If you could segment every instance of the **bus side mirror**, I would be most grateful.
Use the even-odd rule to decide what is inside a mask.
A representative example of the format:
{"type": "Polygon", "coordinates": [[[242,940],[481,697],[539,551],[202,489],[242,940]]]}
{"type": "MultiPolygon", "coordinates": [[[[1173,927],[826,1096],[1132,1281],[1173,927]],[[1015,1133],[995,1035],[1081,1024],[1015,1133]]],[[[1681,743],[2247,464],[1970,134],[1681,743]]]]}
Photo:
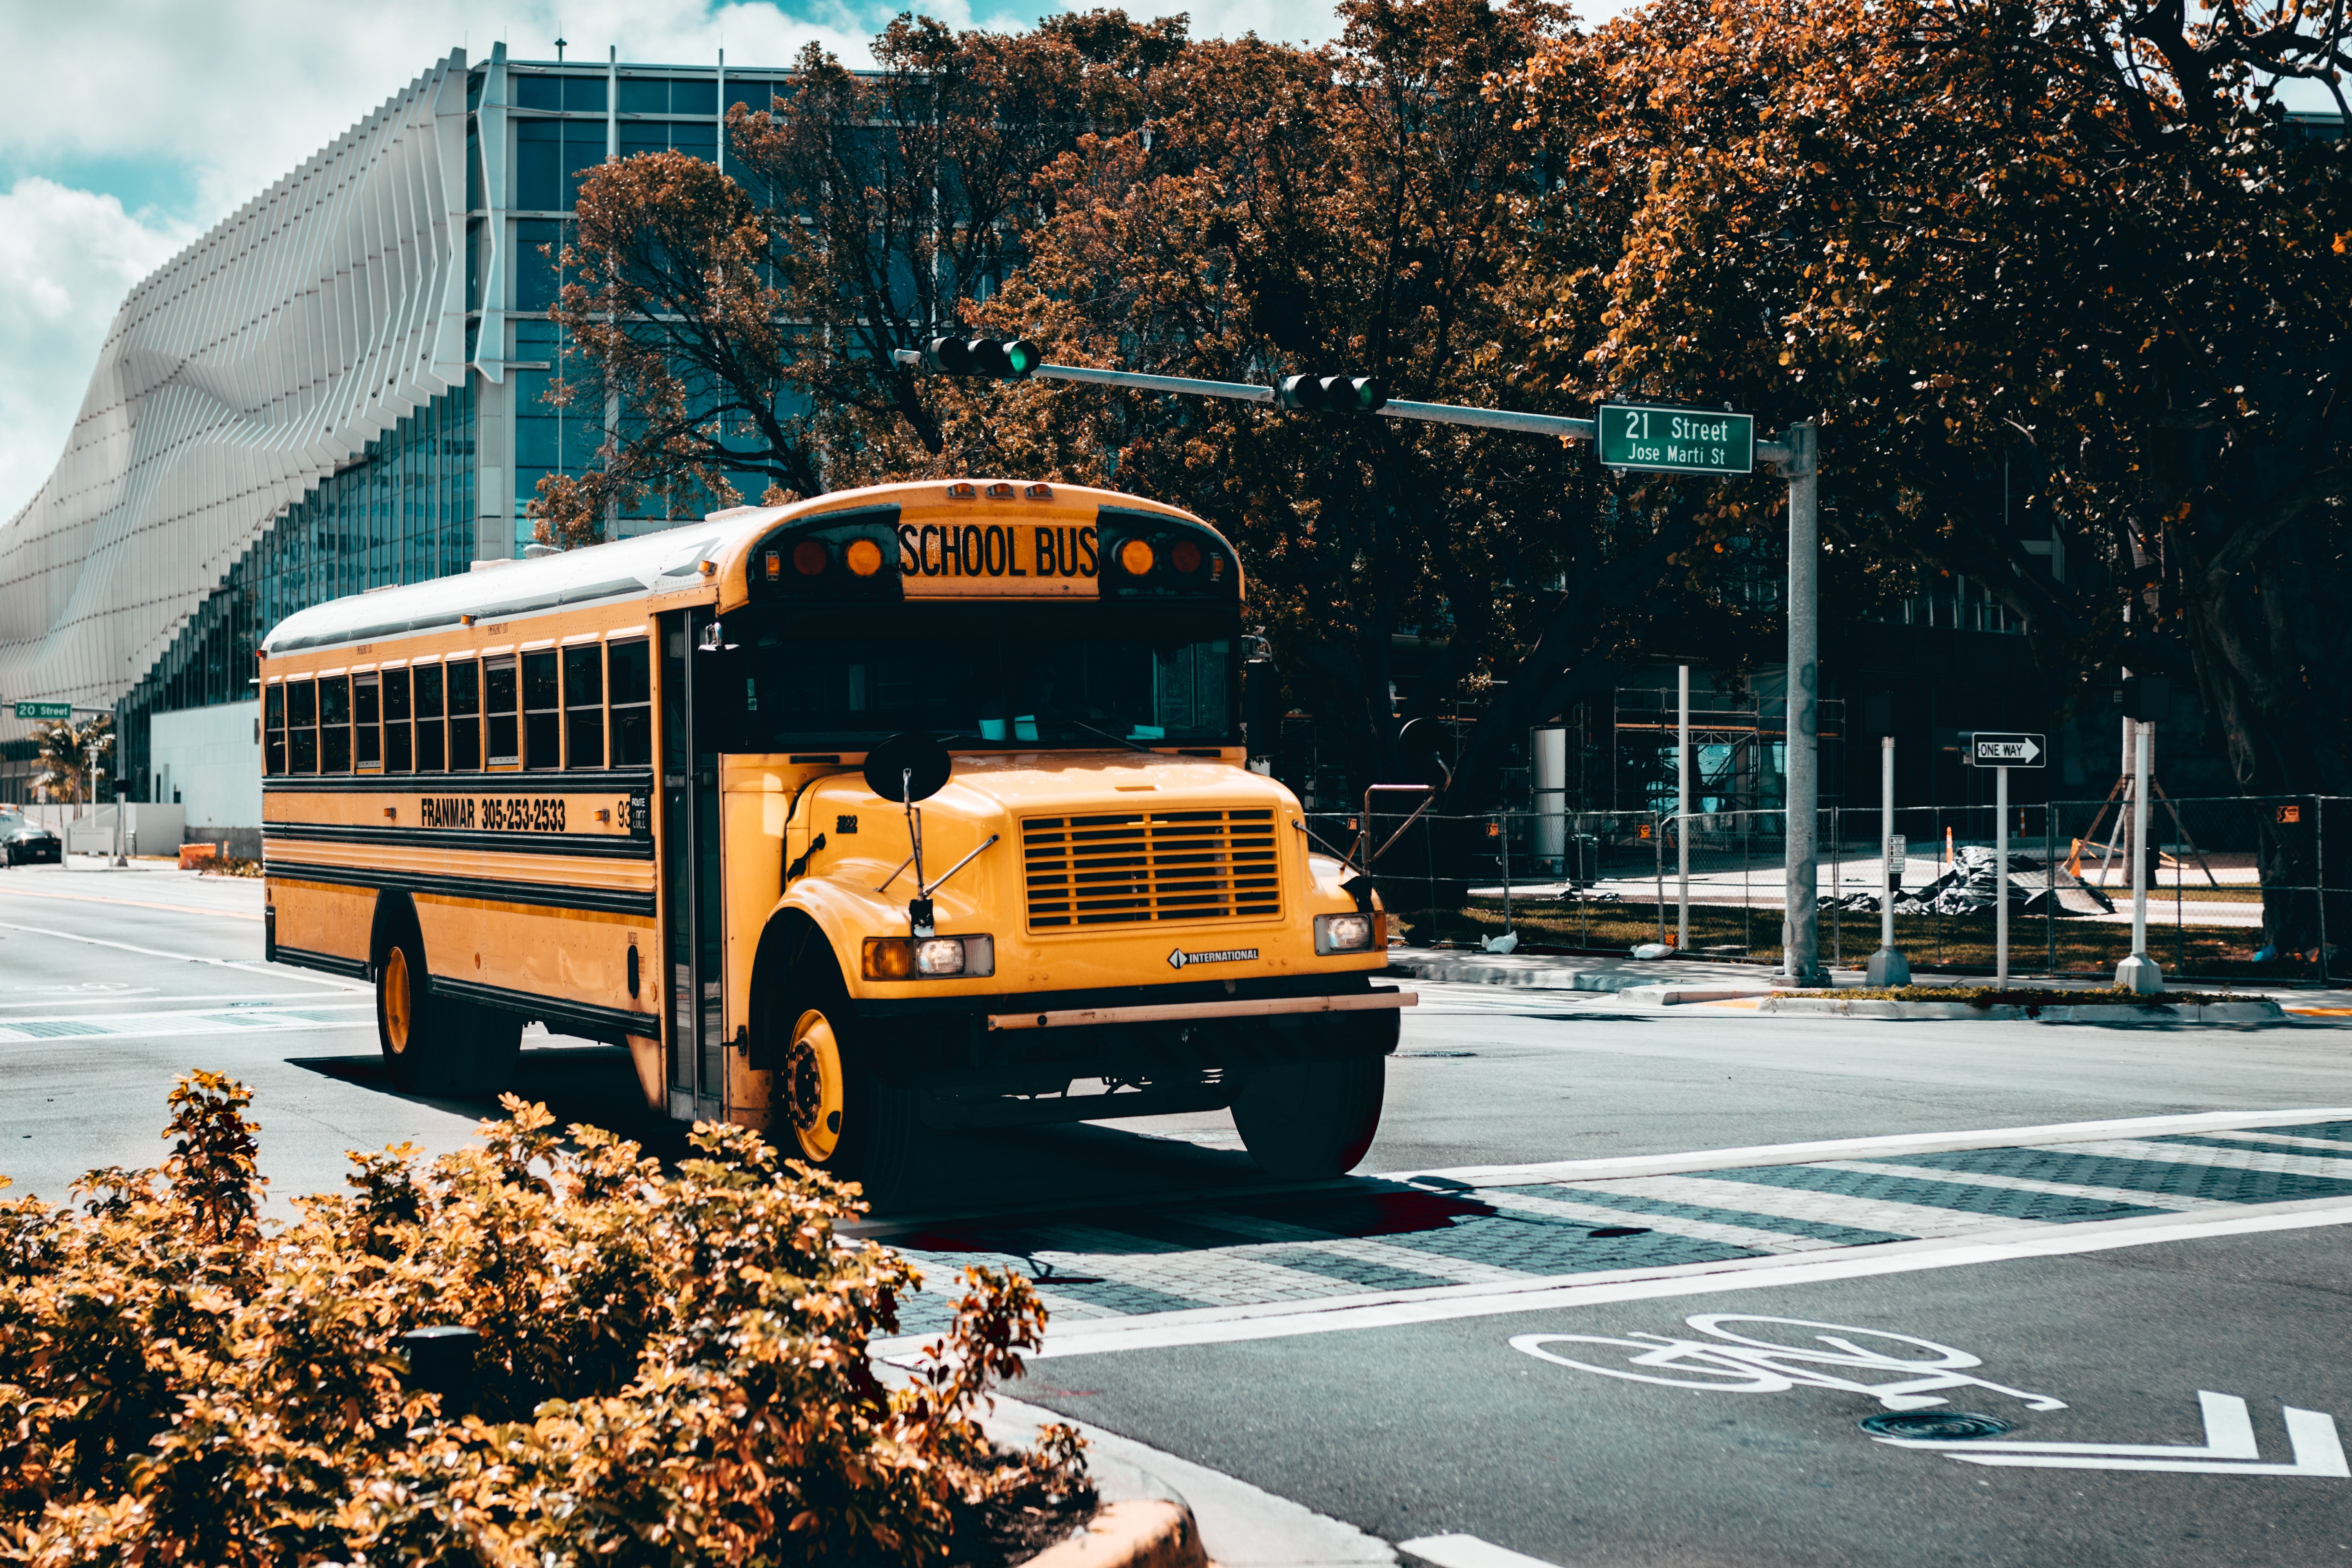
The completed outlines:
{"type": "Polygon", "coordinates": [[[1283,710],[1281,678],[1274,664],[1268,659],[1251,659],[1243,666],[1243,708],[1246,754],[1255,757],[1271,757],[1278,748],[1283,710]]]}

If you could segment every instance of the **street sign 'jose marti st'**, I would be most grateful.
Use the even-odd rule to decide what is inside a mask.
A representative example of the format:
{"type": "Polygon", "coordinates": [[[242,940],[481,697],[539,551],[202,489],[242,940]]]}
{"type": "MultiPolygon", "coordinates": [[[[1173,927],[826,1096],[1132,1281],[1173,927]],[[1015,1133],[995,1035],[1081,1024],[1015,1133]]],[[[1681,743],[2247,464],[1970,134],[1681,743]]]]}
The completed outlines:
{"type": "Polygon", "coordinates": [[[1686,408],[1604,403],[1597,411],[1599,458],[1604,467],[1663,472],[1712,475],[1745,475],[1754,469],[1754,416],[1686,408]]]}

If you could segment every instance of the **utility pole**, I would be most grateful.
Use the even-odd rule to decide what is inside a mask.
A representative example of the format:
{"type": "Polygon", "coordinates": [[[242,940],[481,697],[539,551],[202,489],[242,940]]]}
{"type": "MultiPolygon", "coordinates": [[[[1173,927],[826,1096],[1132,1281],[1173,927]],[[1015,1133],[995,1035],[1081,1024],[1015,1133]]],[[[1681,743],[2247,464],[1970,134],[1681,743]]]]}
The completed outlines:
{"type": "Polygon", "coordinates": [[[1908,985],[1912,979],[1906,957],[1895,947],[1894,900],[1902,875],[1902,858],[1896,853],[1894,829],[1895,820],[1895,737],[1891,734],[1882,735],[1882,776],[1881,843],[1883,872],[1881,894],[1881,948],[1868,961],[1865,974],[1867,984],[1875,987],[1897,987],[1908,985]]]}
{"type": "Polygon", "coordinates": [[[2133,752],[2131,855],[2133,900],[2131,955],[2119,963],[2115,975],[2117,988],[2143,994],[2159,994],[2165,990],[2162,971],[2147,953],[2147,905],[2148,802],[2152,722],[2136,719],[2126,721],[2133,732],[2133,752]]]}
{"type": "Polygon", "coordinates": [[[1686,664],[1678,666],[1678,689],[1679,694],[1677,762],[1678,788],[1677,822],[1678,902],[1677,952],[1688,952],[1690,942],[1689,902],[1690,852],[1688,838],[1691,810],[1690,667],[1686,664]]]}
{"type": "Polygon", "coordinates": [[[1818,960],[1818,622],[1819,492],[1816,426],[1809,420],[1789,426],[1780,441],[1757,443],[1757,455],[1774,462],[1787,480],[1789,547],[1785,824],[1784,963],[1780,973],[1798,984],[1823,984],[1829,977],[1818,960]]]}

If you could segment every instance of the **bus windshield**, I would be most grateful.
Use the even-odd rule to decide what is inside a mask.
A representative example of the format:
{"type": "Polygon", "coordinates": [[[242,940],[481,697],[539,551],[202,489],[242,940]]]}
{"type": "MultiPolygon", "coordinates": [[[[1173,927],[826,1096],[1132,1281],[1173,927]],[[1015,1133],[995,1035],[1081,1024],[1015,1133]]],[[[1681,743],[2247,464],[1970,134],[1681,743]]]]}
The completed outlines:
{"type": "Polygon", "coordinates": [[[924,731],[963,747],[1224,745],[1234,738],[1234,637],[1195,635],[1202,628],[1138,626],[1128,636],[1055,636],[1047,627],[985,635],[887,637],[764,635],[737,651],[742,677],[721,687],[728,706],[740,690],[738,750],[864,749],[894,732],[924,731]]]}

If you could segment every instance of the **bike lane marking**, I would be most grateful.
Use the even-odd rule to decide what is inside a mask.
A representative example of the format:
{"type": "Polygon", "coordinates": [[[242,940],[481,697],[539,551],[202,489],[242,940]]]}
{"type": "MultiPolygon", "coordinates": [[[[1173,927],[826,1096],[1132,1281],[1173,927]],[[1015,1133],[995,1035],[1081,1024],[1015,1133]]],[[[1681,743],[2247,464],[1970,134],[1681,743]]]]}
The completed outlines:
{"type": "MultiPolygon", "coordinates": [[[[1806,1387],[1869,1395],[1891,1412],[1917,1412],[1949,1404],[1949,1391],[1973,1388],[2016,1399],[2029,1411],[2048,1412],[2068,1408],[2053,1395],[2009,1386],[1969,1373],[1983,1362],[1965,1351],[1901,1332],[1816,1321],[1738,1313],[1700,1313],[1685,1320],[1704,1340],[1636,1330],[1623,1335],[1532,1331],[1511,1337],[1510,1348],[1555,1365],[1608,1378],[1708,1393],[1775,1394],[1806,1387]],[[1623,1366],[1596,1364],[1554,1346],[1632,1351],[1623,1366]],[[1747,1333],[1726,1324],[1813,1331],[1807,1345],[1747,1333]],[[1863,1372],[1894,1372],[1894,1378],[1866,1379],[1863,1372]],[[1893,1342],[1901,1352],[1856,1342],[1893,1342]]],[[[2263,1462],[2246,1400],[2235,1394],[2199,1391],[2205,1441],[2200,1445],[2063,1442],[2008,1439],[1996,1434],[1916,1438],[1872,1430],[1873,1441],[1979,1466],[2352,1479],[2336,1421],[2328,1413],[2281,1405],[2293,1457],[2284,1462],[2263,1462]]]]}
{"type": "MultiPolygon", "coordinates": [[[[1834,1256],[1777,1256],[1560,1279],[1531,1278],[1524,1287],[1467,1286],[1327,1298],[1319,1301],[1222,1307],[1068,1323],[1048,1329],[1038,1359],[1271,1339],[1517,1313],[1563,1307],[1759,1289],[2133,1247],[2166,1242],[2352,1225],[2352,1204],[2339,1199],[2309,1199],[2261,1206],[2221,1216],[2166,1215],[2035,1227],[2001,1238],[1941,1238],[1844,1250],[1834,1256]]],[[[893,1359],[915,1353],[922,1336],[907,1335],[875,1344],[874,1353],[893,1359]]]]}

